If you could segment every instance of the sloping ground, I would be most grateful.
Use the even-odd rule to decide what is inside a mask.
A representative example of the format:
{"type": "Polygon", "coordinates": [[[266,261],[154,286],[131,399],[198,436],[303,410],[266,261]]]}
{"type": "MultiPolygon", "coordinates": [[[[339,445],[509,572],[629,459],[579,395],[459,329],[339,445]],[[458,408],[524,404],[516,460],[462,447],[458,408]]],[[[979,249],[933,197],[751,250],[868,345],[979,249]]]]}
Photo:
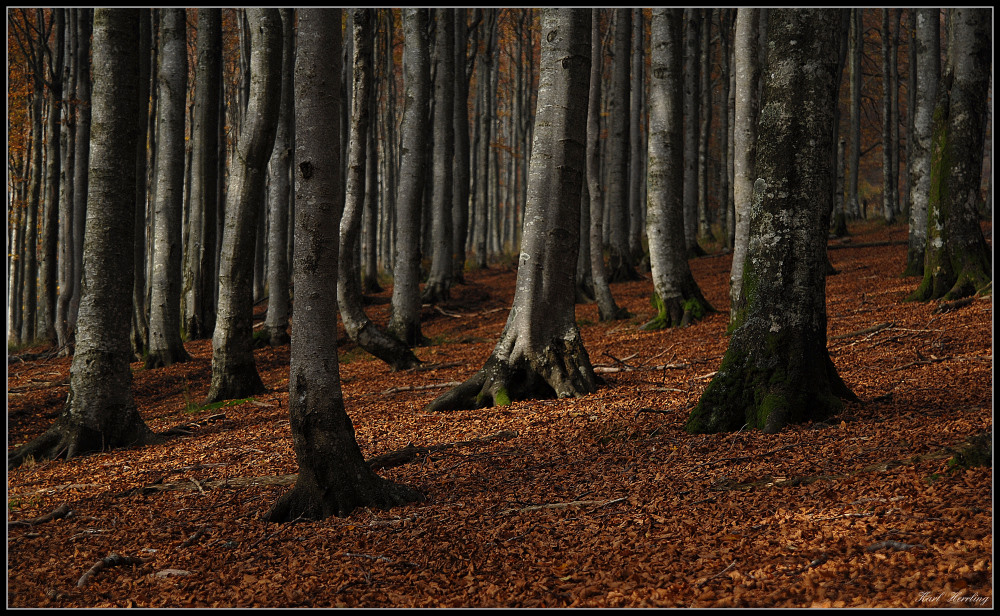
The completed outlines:
{"type": "MultiPolygon", "coordinates": [[[[753,432],[707,436],[685,434],[682,425],[726,350],[729,256],[695,258],[691,267],[706,297],[720,311],[685,329],[647,333],[637,328],[652,317],[649,280],[612,286],[618,302],[636,315],[630,320],[599,324],[595,305],[578,306],[578,318],[590,356],[608,385],[580,399],[515,402],[504,408],[430,414],[422,409],[448,382],[463,380],[481,367],[501,331],[513,293],[513,270],[473,272],[444,307],[425,307],[423,331],[433,344],[417,349],[423,369],[396,374],[351,344],[341,347],[343,390],[366,458],[416,445],[416,460],[379,472],[427,492],[427,502],[388,511],[359,510],[346,518],[284,525],[265,524],[260,518],[297,472],[287,416],[288,347],[258,351],[257,360],[269,394],[214,410],[201,407],[210,379],[210,341],[187,343],[192,362],[150,372],[134,364],[136,402],[154,431],[201,422],[163,445],[30,465],[8,472],[8,520],[28,521],[67,505],[73,515],[8,527],[8,607],[224,607],[767,606],[992,607],[992,468],[951,469],[948,448],[992,427],[992,297],[939,313],[937,304],[902,303],[919,280],[903,277],[906,228],[865,225],[828,253],[839,274],[828,278],[829,348],[844,380],[862,400],[826,423],[792,427],[772,436],[753,432]]],[[[56,358],[8,364],[8,445],[22,443],[46,429],[66,398],[69,360],[56,358]]],[[[368,309],[379,323],[387,321],[387,291],[368,309]]]]}

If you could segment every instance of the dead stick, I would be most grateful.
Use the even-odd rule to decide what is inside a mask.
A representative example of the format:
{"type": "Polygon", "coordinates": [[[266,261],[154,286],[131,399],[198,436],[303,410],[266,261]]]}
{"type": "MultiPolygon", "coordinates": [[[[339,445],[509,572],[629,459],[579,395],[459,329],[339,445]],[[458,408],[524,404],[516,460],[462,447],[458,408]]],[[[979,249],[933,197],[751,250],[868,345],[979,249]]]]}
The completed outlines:
{"type": "Polygon", "coordinates": [[[17,526],[31,526],[66,517],[72,515],[72,512],[67,504],[61,505],[51,512],[45,515],[29,520],[20,520],[8,522],[8,529],[17,526]]]}
{"type": "Polygon", "coordinates": [[[866,328],[834,336],[829,339],[834,340],[875,333],[884,329],[895,326],[895,322],[885,322],[866,328]]]}
{"type": "Polygon", "coordinates": [[[381,392],[384,396],[385,395],[407,391],[417,391],[449,387],[460,385],[461,383],[457,381],[448,381],[450,382],[415,386],[402,386],[390,388],[381,392]]]}
{"type": "Polygon", "coordinates": [[[109,567],[120,566],[139,565],[149,561],[148,560],[136,557],[128,557],[113,553],[108,556],[99,560],[86,572],[82,575],[77,584],[78,587],[83,587],[90,579],[94,575],[98,572],[109,567]]]}

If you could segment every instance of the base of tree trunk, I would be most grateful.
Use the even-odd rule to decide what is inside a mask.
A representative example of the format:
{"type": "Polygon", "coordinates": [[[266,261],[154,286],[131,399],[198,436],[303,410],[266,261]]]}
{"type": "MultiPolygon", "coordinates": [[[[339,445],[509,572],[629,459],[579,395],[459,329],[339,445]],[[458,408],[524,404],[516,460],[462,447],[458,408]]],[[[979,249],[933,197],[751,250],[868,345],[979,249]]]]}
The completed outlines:
{"type": "Polygon", "coordinates": [[[291,339],[286,327],[272,327],[265,325],[254,337],[254,348],[262,348],[265,346],[277,347],[289,344],[291,339]]]}
{"type": "Polygon", "coordinates": [[[389,365],[393,371],[406,370],[417,366],[421,363],[411,349],[396,338],[382,331],[371,320],[366,320],[359,330],[352,337],[358,345],[368,352],[389,365]]]}
{"type": "Polygon", "coordinates": [[[834,216],[832,228],[832,233],[835,237],[840,238],[845,237],[850,235],[846,222],[846,215],[843,213],[839,213],[834,216]]]}
{"type": "Polygon", "coordinates": [[[305,472],[300,472],[293,488],[279,497],[265,516],[267,522],[284,523],[300,520],[320,520],[332,516],[343,517],[360,507],[371,507],[385,510],[394,507],[425,500],[424,495],[410,487],[395,483],[380,477],[372,471],[361,471],[367,475],[363,482],[353,481],[349,487],[321,487],[315,477],[305,472]]]}
{"type": "Polygon", "coordinates": [[[768,348],[768,353],[751,353],[735,337],[741,335],[737,330],[716,375],[704,392],[684,427],[690,433],[712,433],[737,431],[744,427],[774,434],[787,425],[825,419],[841,411],[845,400],[856,402],[857,398],[839,376],[824,345],[810,344],[793,335],[766,334],[767,340],[751,347],[768,348]]]}
{"type": "Polygon", "coordinates": [[[384,290],[378,282],[377,278],[373,276],[368,277],[363,275],[362,280],[362,292],[365,294],[376,294],[381,292],[384,290]]]}
{"type": "Polygon", "coordinates": [[[266,393],[267,389],[264,385],[254,364],[240,366],[228,366],[222,369],[224,374],[214,369],[210,388],[205,403],[209,404],[225,400],[241,399],[260,394],[266,393]]]}
{"type": "Polygon", "coordinates": [[[72,422],[66,413],[60,416],[46,432],[14,451],[8,454],[8,468],[15,468],[30,458],[36,460],[69,459],[81,455],[118,448],[157,444],[165,440],[151,431],[134,409],[115,420],[121,427],[113,434],[104,433],[72,422]]]}
{"type": "Polygon", "coordinates": [[[588,279],[589,280],[577,281],[575,288],[575,295],[574,304],[589,304],[595,302],[595,294],[592,281],[588,279]]]}
{"type": "Polygon", "coordinates": [[[950,266],[933,268],[929,271],[925,271],[923,280],[917,289],[907,297],[907,301],[928,301],[936,299],[953,300],[975,295],[981,292],[986,292],[990,287],[992,280],[988,269],[976,267],[969,267],[956,274],[952,273],[950,266]]]}
{"type": "Polygon", "coordinates": [[[907,260],[906,266],[902,275],[905,277],[924,277],[924,252],[911,249],[908,249],[907,260]]]}
{"type": "Polygon", "coordinates": [[[621,255],[612,254],[609,261],[607,276],[609,283],[636,281],[643,279],[629,259],[621,255]]]}
{"type": "Polygon", "coordinates": [[[688,247],[686,256],[688,259],[693,258],[705,256],[708,254],[696,241],[693,246],[688,247]]]}
{"type": "Polygon", "coordinates": [[[409,347],[423,346],[427,344],[431,341],[422,335],[419,322],[413,323],[394,323],[391,319],[388,328],[388,333],[409,347]]]}
{"type": "Polygon", "coordinates": [[[188,361],[192,358],[181,345],[180,348],[152,350],[148,350],[145,356],[144,363],[145,369],[153,369],[171,366],[176,363],[180,363],[188,361]]]}
{"type": "Polygon", "coordinates": [[[435,304],[442,303],[450,299],[450,290],[451,284],[447,281],[428,281],[421,295],[421,302],[427,304],[435,304]]]}
{"type": "Polygon", "coordinates": [[[684,327],[712,312],[715,312],[714,308],[704,299],[699,288],[694,289],[683,295],[662,300],[655,291],[651,296],[650,303],[657,311],[657,316],[640,327],[647,331],[654,331],[674,327],[684,327]]]}
{"type": "Polygon", "coordinates": [[[593,393],[599,383],[582,344],[578,339],[574,341],[557,340],[531,358],[525,353],[510,359],[499,359],[495,352],[486,362],[482,369],[460,385],[442,394],[426,407],[426,411],[464,410],[509,405],[512,401],[533,398],[574,397],[593,393]]]}

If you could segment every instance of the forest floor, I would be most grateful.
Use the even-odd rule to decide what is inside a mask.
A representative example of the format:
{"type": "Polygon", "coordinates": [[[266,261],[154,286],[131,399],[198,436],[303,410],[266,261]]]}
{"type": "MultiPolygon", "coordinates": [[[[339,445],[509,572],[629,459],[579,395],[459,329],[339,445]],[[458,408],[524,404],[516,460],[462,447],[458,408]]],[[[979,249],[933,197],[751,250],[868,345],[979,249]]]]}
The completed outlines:
{"type": "MultiPolygon", "coordinates": [[[[416,459],[378,472],[427,493],[426,502],[385,511],[361,509],[344,518],[280,525],[261,520],[297,470],[288,421],[288,346],[258,350],[256,360],[268,393],[218,408],[203,407],[211,375],[211,341],[187,343],[192,361],[155,371],[133,364],[135,401],[148,424],[158,433],[186,423],[189,432],[161,445],[102,453],[66,461],[30,463],[8,472],[7,607],[311,607],[749,606],[993,607],[992,467],[951,467],[955,447],[992,427],[992,296],[941,312],[938,303],[903,303],[920,280],[904,277],[906,226],[856,225],[848,241],[831,241],[830,260],[839,273],[828,278],[828,345],[842,378],[862,400],[826,422],[789,427],[772,436],[755,431],[691,436],[681,428],[727,349],[729,255],[692,259],[694,277],[717,312],[683,329],[648,332],[638,328],[652,317],[650,280],[611,285],[617,301],[636,316],[601,324],[595,305],[578,305],[577,318],[592,362],[607,383],[594,394],[575,399],[519,401],[503,408],[429,413],[423,408],[451,382],[464,380],[482,366],[500,335],[513,295],[515,270],[500,267],[470,272],[445,305],[423,307],[423,332],[432,342],[415,350],[423,367],[396,373],[341,337],[340,361],[345,401],[366,459],[414,444],[416,459]],[[63,507],[49,522],[36,519],[63,507]]],[[[68,357],[8,362],[8,449],[39,434],[55,419],[67,397],[68,357]]],[[[367,308],[378,323],[388,320],[388,289],[367,308]]]]}

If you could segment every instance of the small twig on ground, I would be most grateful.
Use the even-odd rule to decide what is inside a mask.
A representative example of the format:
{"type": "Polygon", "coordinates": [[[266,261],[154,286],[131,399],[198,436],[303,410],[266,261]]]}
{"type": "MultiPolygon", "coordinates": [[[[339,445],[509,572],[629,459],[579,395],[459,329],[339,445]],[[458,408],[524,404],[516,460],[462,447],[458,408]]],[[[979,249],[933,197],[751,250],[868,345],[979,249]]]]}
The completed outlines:
{"type": "Polygon", "coordinates": [[[113,553],[108,556],[99,560],[86,572],[82,575],[77,584],[77,587],[83,587],[90,579],[94,575],[104,569],[117,566],[141,565],[153,559],[146,559],[134,557],[123,556],[113,553]]]}
{"type": "Polygon", "coordinates": [[[406,372],[413,372],[433,370],[455,367],[458,366],[463,365],[463,362],[456,362],[442,363],[423,364],[407,369],[406,372]]]}
{"type": "Polygon", "coordinates": [[[180,545],[181,548],[185,548],[190,546],[203,536],[208,528],[209,527],[203,526],[194,533],[180,545]]]}
{"type": "Polygon", "coordinates": [[[402,386],[389,388],[381,392],[383,395],[387,395],[407,391],[418,391],[456,386],[462,384],[457,381],[448,381],[450,382],[442,383],[413,386],[402,386]]]}
{"type": "Polygon", "coordinates": [[[934,312],[936,314],[944,313],[964,307],[973,303],[974,299],[973,297],[968,297],[948,302],[944,302],[938,305],[934,312]]]}
{"type": "MultiPolygon", "coordinates": [[[[642,413],[650,413],[667,414],[675,412],[669,409],[661,409],[641,408],[636,412],[635,416],[638,417],[642,413]]],[[[679,391],[678,389],[674,391],[679,391]]]]}
{"type": "Polygon", "coordinates": [[[62,504],[51,512],[42,516],[28,520],[18,520],[8,522],[8,529],[18,526],[31,526],[47,522],[53,520],[71,516],[73,513],[67,504],[62,504]]]}
{"type": "Polygon", "coordinates": [[[417,455],[429,453],[462,446],[479,445],[501,440],[508,440],[517,436],[517,432],[511,431],[502,431],[494,434],[469,440],[422,447],[417,447],[410,443],[406,447],[371,458],[367,462],[372,470],[379,470],[391,468],[405,464],[415,459],[417,455]]]}
{"type": "Polygon", "coordinates": [[[734,566],[738,561],[734,560],[733,562],[721,571],[710,577],[706,578],[700,582],[696,584],[699,588],[705,584],[709,581],[721,576],[734,566]]]}
{"type": "Polygon", "coordinates": [[[689,367],[688,364],[682,364],[668,364],[648,367],[644,366],[634,367],[610,366],[603,366],[599,365],[593,367],[595,373],[612,373],[632,371],[651,371],[673,369],[685,369],[689,367]]]}
{"type": "Polygon", "coordinates": [[[884,322],[873,326],[846,333],[833,336],[830,337],[831,340],[835,340],[857,336],[872,334],[887,328],[893,327],[896,324],[893,322],[884,322]]]}
{"type": "Polygon", "coordinates": [[[696,465],[687,471],[689,473],[698,468],[705,466],[727,462],[738,462],[752,459],[768,455],[799,446],[799,442],[788,445],[757,454],[755,454],[712,460],[696,465]]]}
{"type": "Polygon", "coordinates": [[[621,366],[628,368],[635,369],[635,367],[628,365],[626,361],[633,358],[637,356],[637,353],[635,353],[622,359],[620,359],[611,354],[604,350],[603,355],[608,357],[621,366]]]}

